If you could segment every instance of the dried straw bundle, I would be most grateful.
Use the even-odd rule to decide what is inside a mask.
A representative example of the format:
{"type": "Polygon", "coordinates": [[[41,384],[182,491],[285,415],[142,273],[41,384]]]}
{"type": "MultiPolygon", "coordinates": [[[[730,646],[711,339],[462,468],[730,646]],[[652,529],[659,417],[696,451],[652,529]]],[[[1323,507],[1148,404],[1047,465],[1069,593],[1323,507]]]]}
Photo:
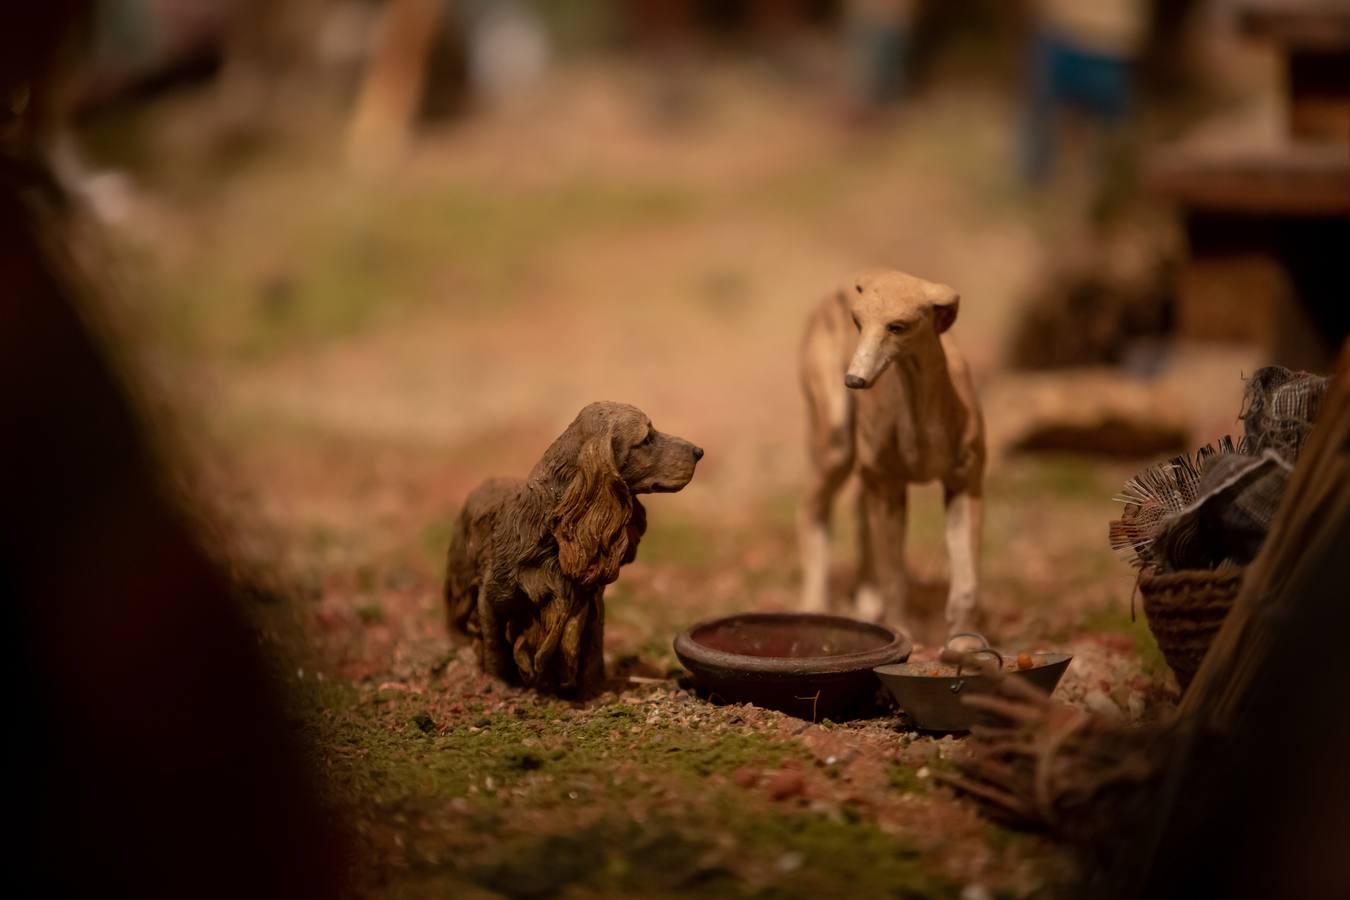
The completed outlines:
{"type": "Polygon", "coordinates": [[[1328,378],[1278,367],[1264,367],[1248,379],[1240,415],[1245,433],[1236,445],[1231,437],[1223,437],[1218,443],[1143,470],[1128,481],[1115,499],[1125,504],[1121,518],[1110,522],[1109,542],[1135,569],[1153,568],[1162,573],[1193,568],[1214,568],[1228,559],[1243,564],[1255,556],[1282,497],[1292,463],[1297,460],[1325,400],[1328,378]]]}
{"type": "Polygon", "coordinates": [[[938,773],[939,780],[980,800],[991,817],[1018,827],[1048,831],[1073,842],[1090,844],[1121,830],[1122,805],[1133,796],[1147,796],[1139,788],[1158,782],[1174,740],[1170,728],[1128,728],[1054,701],[1023,679],[1003,677],[995,693],[971,696],[964,702],[1001,718],[1006,724],[977,726],[972,730],[974,751],[956,773],[938,773]],[[1104,799],[1108,796],[1109,816],[1102,817],[1104,799]]]}
{"type": "Polygon", "coordinates": [[[1328,378],[1305,372],[1294,372],[1278,365],[1257,370],[1248,381],[1240,418],[1244,426],[1243,452],[1256,455],[1268,450],[1273,450],[1292,463],[1298,459],[1323,403],[1328,388],[1328,378]]]}
{"type": "Polygon", "coordinates": [[[1231,436],[1219,439],[1217,449],[1212,443],[1191,454],[1183,454],[1163,463],[1146,468],[1127,481],[1121,491],[1114,499],[1125,504],[1121,517],[1109,523],[1109,540],[1113,549],[1124,554],[1128,562],[1137,569],[1165,563],[1156,551],[1156,541],[1163,526],[1171,518],[1193,506],[1202,496],[1202,477],[1207,461],[1214,457],[1238,453],[1231,436]]]}

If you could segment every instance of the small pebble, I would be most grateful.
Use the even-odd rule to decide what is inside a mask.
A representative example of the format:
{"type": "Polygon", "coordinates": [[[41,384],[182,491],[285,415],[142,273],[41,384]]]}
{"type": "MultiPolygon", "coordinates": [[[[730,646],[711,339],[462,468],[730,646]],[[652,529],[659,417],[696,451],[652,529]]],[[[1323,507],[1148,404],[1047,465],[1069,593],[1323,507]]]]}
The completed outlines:
{"type": "Polygon", "coordinates": [[[1098,715],[1111,720],[1118,720],[1122,718],[1122,713],[1118,705],[1105,693],[1096,689],[1087,692],[1084,701],[1089,710],[1098,715]]]}
{"type": "Polygon", "coordinates": [[[795,852],[789,852],[780,857],[776,862],[776,867],[780,872],[787,873],[793,872],[800,868],[804,861],[803,855],[795,852]]]}
{"type": "Polygon", "coordinates": [[[772,776],[767,783],[767,787],[770,798],[774,800],[784,800],[801,795],[804,791],[804,779],[800,773],[792,771],[781,771],[772,776]]]}

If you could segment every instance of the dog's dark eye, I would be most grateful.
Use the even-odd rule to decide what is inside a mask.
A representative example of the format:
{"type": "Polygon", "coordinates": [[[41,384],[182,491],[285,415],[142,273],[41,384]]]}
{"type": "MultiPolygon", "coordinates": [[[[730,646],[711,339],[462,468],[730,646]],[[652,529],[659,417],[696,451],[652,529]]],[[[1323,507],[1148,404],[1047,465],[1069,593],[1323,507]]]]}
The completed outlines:
{"type": "Polygon", "coordinates": [[[862,294],[863,290],[862,286],[859,284],[854,286],[857,293],[862,294]]]}
{"type": "Polygon", "coordinates": [[[898,335],[904,333],[908,328],[908,323],[897,321],[888,324],[887,329],[890,333],[898,335]]]}
{"type": "Polygon", "coordinates": [[[861,325],[859,320],[857,316],[853,316],[852,319],[853,323],[858,331],[861,331],[861,325]]]}

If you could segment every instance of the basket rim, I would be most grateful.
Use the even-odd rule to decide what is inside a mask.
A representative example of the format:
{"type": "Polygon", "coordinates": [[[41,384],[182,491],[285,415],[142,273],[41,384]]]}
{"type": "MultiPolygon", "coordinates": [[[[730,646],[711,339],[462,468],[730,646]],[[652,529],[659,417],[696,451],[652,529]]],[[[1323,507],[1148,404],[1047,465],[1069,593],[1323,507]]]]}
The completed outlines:
{"type": "Polygon", "coordinates": [[[1149,568],[1140,571],[1138,582],[1141,587],[1145,585],[1163,587],[1183,585],[1226,583],[1241,580],[1246,568],[1245,565],[1221,570],[1201,569],[1189,569],[1163,573],[1157,572],[1155,568],[1149,568]]]}

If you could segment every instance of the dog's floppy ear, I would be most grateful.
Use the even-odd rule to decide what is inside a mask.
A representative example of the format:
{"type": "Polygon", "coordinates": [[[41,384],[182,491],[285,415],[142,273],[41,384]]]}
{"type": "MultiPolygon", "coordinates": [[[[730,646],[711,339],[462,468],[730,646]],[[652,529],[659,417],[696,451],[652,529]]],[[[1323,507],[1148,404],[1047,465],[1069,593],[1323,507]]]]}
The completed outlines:
{"type": "Polygon", "coordinates": [[[607,584],[617,579],[620,567],[625,560],[629,543],[628,525],[633,514],[633,497],[616,469],[609,435],[596,435],[584,444],[577,457],[574,476],[565,488],[551,518],[551,529],[559,548],[559,565],[564,577],[585,585],[607,584]]]}
{"type": "Polygon", "coordinates": [[[626,527],[627,548],[621,564],[628,564],[635,560],[640,541],[645,533],[647,526],[645,508],[636,497],[632,497],[631,502],[632,509],[630,519],[626,527]]]}
{"type": "Polygon", "coordinates": [[[933,314],[933,320],[936,331],[940,334],[948,330],[954,324],[959,310],[960,296],[955,289],[943,284],[932,283],[927,286],[926,293],[932,306],[933,314]]]}

